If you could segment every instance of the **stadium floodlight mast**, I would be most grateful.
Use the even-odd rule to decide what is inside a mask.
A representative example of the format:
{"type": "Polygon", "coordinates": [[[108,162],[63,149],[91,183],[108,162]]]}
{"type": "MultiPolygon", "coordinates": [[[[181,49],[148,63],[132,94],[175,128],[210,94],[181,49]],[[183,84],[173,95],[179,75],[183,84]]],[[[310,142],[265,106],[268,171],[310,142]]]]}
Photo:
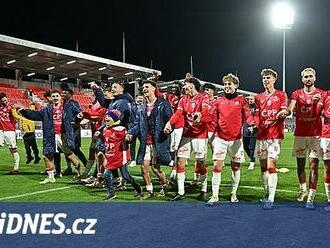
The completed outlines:
{"type": "Polygon", "coordinates": [[[283,91],[285,91],[286,87],[286,56],[286,30],[292,29],[291,28],[294,23],[294,10],[291,5],[285,2],[280,2],[275,4],[274,5],[272,9],[272,22],[274,26],[275,27],[281,29],[283,32],[283,53],[282,72],[283,74],[282,79],[283,91]]]}

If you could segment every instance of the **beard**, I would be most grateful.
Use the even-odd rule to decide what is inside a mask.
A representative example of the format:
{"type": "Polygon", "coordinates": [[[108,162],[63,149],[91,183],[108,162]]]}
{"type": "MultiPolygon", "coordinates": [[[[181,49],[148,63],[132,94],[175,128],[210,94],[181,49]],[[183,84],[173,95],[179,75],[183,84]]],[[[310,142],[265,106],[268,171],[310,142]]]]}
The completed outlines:
{"type": "Polygon", "coordinates": [[[304,85],[309,88],[313,87],[314,85],[314,83],[310,82],[306,82],[304,85]]]}

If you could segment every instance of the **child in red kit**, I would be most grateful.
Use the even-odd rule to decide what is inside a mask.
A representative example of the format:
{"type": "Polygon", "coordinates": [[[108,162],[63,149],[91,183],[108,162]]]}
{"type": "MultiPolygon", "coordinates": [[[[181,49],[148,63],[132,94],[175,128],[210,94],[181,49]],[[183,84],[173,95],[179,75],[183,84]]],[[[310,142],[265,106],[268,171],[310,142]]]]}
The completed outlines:
{"type": "Polygon", "coordinates": [[[128,146],[126,142],[125,143],[125,138],[127,131],[125,127],[121,126],[119,117],[121,113],[117,110],[110,110],[107,114],[105,118],[106,127],[104,128],[102,137],[104,141],[105,145],[105,156],[106,158],[104,166],[105,167],[104,176],[106,186],[108,190],[108,194],[105,200],[111,200],[116,198],[113,185],[112,178],[112,171],[119,169],[123,177],[127,182],[131,184],[137,193],[137,195],[141,195],[141,188],[139,184],[130,175],[127,169],[127,164],[130,159],[130,154],[128,146]]]}

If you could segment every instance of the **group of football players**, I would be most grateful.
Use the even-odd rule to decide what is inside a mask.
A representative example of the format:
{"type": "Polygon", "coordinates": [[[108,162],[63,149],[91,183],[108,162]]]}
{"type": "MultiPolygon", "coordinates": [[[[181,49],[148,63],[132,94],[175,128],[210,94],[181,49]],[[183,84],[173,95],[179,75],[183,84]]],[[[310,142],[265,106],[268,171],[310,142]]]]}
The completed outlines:
{"type": "MultiPolygon", "coordinates": [[[[19,160],[15,138],[15,121],[11,113],[12,109],[16,109],[19,114],[30,120],[43,121],[43,153],[48,177],[40,183],[55,183],[53,158],[61,150],[74,164],[78,174],[78,180],[86,182],[91,178],[83,179],[94,173],[90,170],[96,160],[95,183],[101,184],[102,177],[108,190],[107,200],[116,198],[114,183],[119,177],[121,186],[127,182],[133,185],[136,196],[145,199],[155,196],[150,169],[156,174],[161,186],[160,196],[165,196],[170,182],[176,182],[177,194],[170,200],[177,201],[185,199],[185,169],[190,158],[194,158],[194,179],[198,181],[200,186],[199,200],[206,201],[209,206],[219,202],[219,190],[221,186],[221,177],[225,159],[228,153],[231,163],[231,187],[230,202],[238,202],[237,190],[240,182],[240,164],[245,161],[242,137],[242,128],[244,123],[252,130],[257,130],[257,138],[255,156],[260,160],[261,178],[265,193],[263,201],[265,209],[272,209],[278,181],[276,164],[280,156],[281,142],[284,137],[284,120],[289,116],[295,115],[295,135],[293,153],[297,160],[297,171],[299,182],[299,194],[296,201],[306,201],[306,208],[314,208],[314,201],[317,185],[319,160],[324,160],[324,183],[328,202],[330,202],[330,92],[315,88],[316,74],[314,68],[305,68],[301,73],[303,87],[293,92],[289,102],[285,92],[275,89],[277,74],[273,69],[262,69],[261,76],[264,91],[255,97],[255,107],[252,114],[247,100],[237,92],[240,83],[238,77],[230,73],[222,78],[223,92],[217,96],[216,87],[212,84],[201,85],[200,80],[188,74],[182,82],[177,81],[173,83],[171,92],[161,93],[156,79],[144,80],[140,83],[141,93],[134,99],[126,92],[122,83],[116,82],[111,87],[103,89],[97,83],[91,83],[90,87],[94,91],[95,99],[88,111],[82,111],[78,103],[69,97],[64,97],[59,90],[52,90],[50,102],[41,110],[25,109],[18,104],[10,104],[5,94],[1,93],[0,122],[0,146],[5,142],[9,147],[14,159],[14,171],[18,171],[19,160]],[[86,125],[87,121],[91,123],[93,136],[89,151],[89,156],[84,172],[80,172],[80,162],[75,154],[75,137],[74,124],[86,125]],[[140,165],[146,191],[144,193],[138,182],[130,175],[128,167],[136,164],[140,165]],[[208,173],[206,159],[208,150],[212,152],[212,197],[207,196],[208,173]],[[168,178],[162,169],[160,165],[169,165],[173,170],[168,178]],[[306,160],[310,168],[310,174],[307,188],[305,168],[306,160]],[[135,155],[135,139],[140,141],[135,155]]],[[[68,88],[63,92],[70,95],[72,91],[68,88]]],[[[330,204],[326,209],[330,211],[330,204]]]]}

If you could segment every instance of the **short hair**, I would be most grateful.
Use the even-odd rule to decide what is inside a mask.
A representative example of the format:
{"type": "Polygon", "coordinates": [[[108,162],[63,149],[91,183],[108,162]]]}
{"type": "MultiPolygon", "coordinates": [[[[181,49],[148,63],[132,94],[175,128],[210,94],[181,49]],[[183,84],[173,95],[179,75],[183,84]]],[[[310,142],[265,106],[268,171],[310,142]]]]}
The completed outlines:
{"type": "Polygon", "coordinates": [[[51,93],[52,91],[51,90],[47,90],[43,95],[44,98],[51,97],[51,93]]]}
{"type": "Polygon", "coordinates": [[[125,88],[125,87],[123,83],[119,81],[112,83],[112,85],[111,86],[115,84],[116,84],[120,85],[123,89],[124,92],[125,88]]]}
{"type": "Polygon", "coordinates": [[[267,68],[265,70],[264,68],[261,72],[261,76],[270,75],[274,76],[277,80],[277,72],[271,69],[267,68]]]}
{"type": "Polygon", "coordinates": [[[313,76],[316,76],[316,71],[311,67],[310,67],[303,69],[303,71],[301,73],[301,77],[303,77],[304,73],[307,72],[311,72],[315,75],[313,76]]]}
{"type": "Polygon", "coordinates": [[[1,92],[0,95],[0,99],[1,99],[5,97],[7,97],[7,95],[5,93],[1,92]]]}
{"type": "Polygon", "coordinates": [[[239,83],[239,78],[233,74],[231,73],[230,73],[226,75],[222,78],[222,81],[223,83],[227,81],[232,82],[237,85],[239,85],[240,81],[239,83]]]}
{"type": "Polygon", "coordinates": [[[157,83],[155,81],[151,80],[143,80],[142,83],[142,85],[146,84],[150,84],[157,89],[157,83]]]}
{"type": "Polygon", "coordinates": [[[209,83],[206,83],[202,86],[202,90],[211,89],[215,91],[216,89],[216,88],[213,84],[209,83]]]}
{"type": "Polygon", "coordinates": [[[60,90],[56,89],[53,89],[51,92],[51,94],[57,93],[61,95],[61,94],[60,90]]]}
{"type": "Polygon", "coordinates": [[[200,91],[201,84],[200,83],[199,79],[198,79],[194,77],[187,77],[186,79],[185,77],[184,83],[190,83],[194,84],[196,90],[199,91],[200,91]]]}
{"type": "Polygon", "coordinates": [[[104,92],[111,92],[112,90],[110,85],[109,85],[104,88],[104,92]]]}

